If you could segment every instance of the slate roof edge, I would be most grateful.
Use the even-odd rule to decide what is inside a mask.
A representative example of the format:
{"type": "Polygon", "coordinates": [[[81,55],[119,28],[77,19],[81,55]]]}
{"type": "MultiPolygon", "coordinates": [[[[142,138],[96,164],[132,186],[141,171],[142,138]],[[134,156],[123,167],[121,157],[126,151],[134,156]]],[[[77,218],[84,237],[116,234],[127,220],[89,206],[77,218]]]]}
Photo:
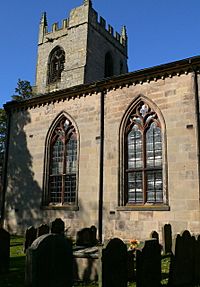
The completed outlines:
{"type": "Polygon", "coordinates": [[[78,85],[65,89],[44,94],[34,97],[30,99],[19,101],[13,101],[7,102],[4,106],[5,110],[19,109],[33,107],[40,105],[44,105],[48,103],[53,102],[60,101],[64,99],[70,99],[75,97],[79,97],[101,92],[102,91],[108,91],[114,89],[122,88],[126,86],[141,84],[152,81],[156,81],[159,79],[164,79],[168,77],[172,77],[177,75],[186,74],[200,69],[200,56],[196,56],[164,64],[159,65],[127,73],[119,76],[115,76],[98,81],[87,84],[78,85]]]}

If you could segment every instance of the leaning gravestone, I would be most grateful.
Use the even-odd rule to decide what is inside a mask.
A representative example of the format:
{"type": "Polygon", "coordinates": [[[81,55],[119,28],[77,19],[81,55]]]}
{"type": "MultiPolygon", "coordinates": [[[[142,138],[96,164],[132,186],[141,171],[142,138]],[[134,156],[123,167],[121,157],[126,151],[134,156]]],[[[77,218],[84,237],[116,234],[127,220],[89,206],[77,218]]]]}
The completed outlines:
{"type": "Polygon", "coordinates": [[[127,271],[128,257],[127,248],[126,244],[123,243],[123,241],[117,238],[113,238],[115,239],[110,240],[105,249],[102,250],[102,287],[127,287],[127,271]]]}
{"type": "Polygon", "coordinates": [[[60,234],[64,234],[65,229],[65,225],[63,220],[59,218],[55,219],[51,224],[51,233],[60,234]]]}
{"type": "Polygon", "coordinates": [[[189,234],[191,233],[187,230],[183,232],[182,236],[177,234],[175,250],[175,254],[172,258],[170,266],[170,270],[169,279],[168,285],[171,287],[179,286],[190,287],[195,286],[195,247],[196,243],[194,237],[189,234]]]}
{"type": "Polygon", "coordinates": [[[56,234],[49,234],[41,236],[34,241],[31,247],[27,250],[26,261],[26,266],[25,285],[31,287],[46,287],[44,286],[53,287],[71,287],[73,284],[73,263],[72,246],[71,242],[62,235],[56,234]]]}
{"type": "Polygon", "coordinates": [[[93,246],[97,244],[96,234],[97,230],[95,226],[91,226],[90,228],[84,228],[77,232],[76,245],[78,246],[89,247],[93,246]]]}
{"type": "Polygon", "coordinates": [[[9,271],[9,266],[10,248],[10,236],[9,232],[8,232],[2,228],[0,228],[0,273],[7,272],[9,271]]]}
{"type": "Polygon", "coordinates": [[[25,250],[25,253],[28,248],[29,247],[30,247],[33,242],[37,237],[37,229],[32,226],[30,226],[26,231],[25,235],[25,239],[24,252],[25,250]]]}
{"type": "Polygon", "coordinates": [[[41,236],[49,233],[49,226],[47,224],[43,224],[39,226],[37,230],[37,237],[40,237],[41,236]]]}
{"type": "Polygon", "coordinates": [[[149,240],[145,241],[145,243],[144,247],[140,250],[136,250],[136,286],[139,287],[160,287],[161,285],[161,249],[157,239],[151,239],[153,240],[149,240]]]}

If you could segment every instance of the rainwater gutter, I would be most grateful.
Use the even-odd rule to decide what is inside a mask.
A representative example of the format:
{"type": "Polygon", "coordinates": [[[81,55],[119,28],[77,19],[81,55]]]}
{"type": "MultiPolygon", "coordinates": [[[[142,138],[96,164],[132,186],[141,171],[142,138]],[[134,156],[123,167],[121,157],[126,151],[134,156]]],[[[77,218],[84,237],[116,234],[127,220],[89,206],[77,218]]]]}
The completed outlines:
{"type": "Polygon", "coordinates": [[[105,94],[103,90],[100,95],[100,145],[99,172],[99,199],[98,218],[98,239],[100,244],[102,243],[103,225],[103,195],[104,175],[104,96],[105,94]]]}

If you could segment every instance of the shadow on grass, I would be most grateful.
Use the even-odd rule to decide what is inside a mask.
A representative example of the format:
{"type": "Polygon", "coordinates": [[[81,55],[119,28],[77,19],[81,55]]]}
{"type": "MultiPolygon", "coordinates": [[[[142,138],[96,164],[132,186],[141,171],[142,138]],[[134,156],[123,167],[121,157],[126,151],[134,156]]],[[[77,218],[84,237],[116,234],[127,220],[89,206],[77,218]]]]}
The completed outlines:
{"type": "Polygon", "coordinates": [[[7,273],[1,274],[0,277],[0,286],[3,287],[23,287],[24,285],[24,280],[25,260],[25,256],[21,256],[17,257],[11,257],[10,260],[10,271],[7,273]]]}

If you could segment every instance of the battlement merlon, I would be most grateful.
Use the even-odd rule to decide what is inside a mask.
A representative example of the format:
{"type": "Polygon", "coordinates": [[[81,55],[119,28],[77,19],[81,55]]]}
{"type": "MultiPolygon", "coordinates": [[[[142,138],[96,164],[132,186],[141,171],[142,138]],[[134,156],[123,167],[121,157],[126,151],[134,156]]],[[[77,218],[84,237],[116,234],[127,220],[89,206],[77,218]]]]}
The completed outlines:
{"type": "Polygon", "coordinates": [[[106,34],[119,44],[124,49],[126,54],[127,48],[127,42],[128,38],[127,36],[126,27],[123,25],[121,33],[115,32],[112,26],[108,24],[108,28],[104,18],[100,16],[98,20],[98,14],[92,7],[92,0],[84,0],[82,5],[71,10],[69,18],[62,20],[62,27],[59,27],[58,23],[53,23],[51,31],[48,31],[47,18],[46,13],[43,13],[40,23],[39,36],[39,40],[38,44],[43,44],[46,40],[46,36],[52,40],[62,34],[66,33],[66,30],[87,23],[91,24],[95,28],[100,32],[106,34]]]}

